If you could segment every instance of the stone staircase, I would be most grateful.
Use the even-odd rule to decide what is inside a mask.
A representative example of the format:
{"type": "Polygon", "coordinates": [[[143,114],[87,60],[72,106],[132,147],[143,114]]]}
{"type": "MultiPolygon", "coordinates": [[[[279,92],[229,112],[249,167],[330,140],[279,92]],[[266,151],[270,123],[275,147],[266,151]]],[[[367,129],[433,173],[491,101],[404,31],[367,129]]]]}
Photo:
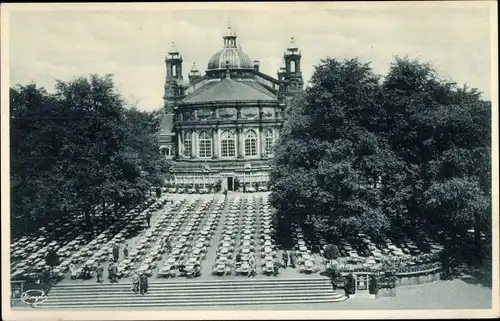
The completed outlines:
{"type": "Polygon", "coordinates": [[[38,306],[38,308],[88,308],[133,307],[142,308],[165,307],[188,307],[250,305],[259,305],[327,303],[339,302],[348,299],[342,294],[335,292],[332,288],[329,280],[325,278],[301,278],[299,279],[245,279],[202,281],[150,281],[148,294],[144,295],[132,293],[130,283],[106,284],[94,284],[90,283],[76,284],[61,284],[54,287],[50,292],[46,301],[38,306]]]}

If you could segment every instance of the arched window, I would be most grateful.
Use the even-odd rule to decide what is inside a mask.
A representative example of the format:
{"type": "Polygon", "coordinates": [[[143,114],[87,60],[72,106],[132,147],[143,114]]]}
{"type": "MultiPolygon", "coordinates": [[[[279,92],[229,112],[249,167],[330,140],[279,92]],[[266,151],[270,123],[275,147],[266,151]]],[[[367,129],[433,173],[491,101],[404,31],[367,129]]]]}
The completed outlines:
{"type": "Polygon", "coordinates": [[[272,154],[272,150],[274,143],[274,137],[273,130],[271,129],[267,129],[265,132],[265,154],[268,155],[272,154]]]}
{"type": "Polygon", "coordinates": [[[257,154],[257,135],[255,131],[254,130],[250,130],[246,132],[245,137],[244,145],[245,147],[245,156],[256,156],[257,154]]]}
{"type": "Polygon", "coordinates": [[[171,73],[173,77],[176,77],[177,75],[177,67],[176,65],[172,65],[171,68],[171,73]]]}
{"type": "Polygon", "coordinates": [[[290,64],[290,72],[294,73],[296,70],[296,65],[295,61],[291,61],[290,64]]]}
{"type": "Polygon", "coordinates": [[[199,157],[202,158],[208,158],[212,156],[212,138],[211,136],[208,132],[204,131],[199,134],[199,140],[198,138],[199,146],[199,157]]]}
{"type": "Polygon", "coordinates": [[[190,131],[188,131],[184,133],[184,146],[183,155],[189,157],[192,155],[192,132],[190,131]]]}
{"type": "Polygon", "coordinates": [[[221,138],[220,144],[221,142],[221,157],[235,157],[236,153],[236,144],[235,135],[230,131],[225,131],[221,134],[221,138]]]}

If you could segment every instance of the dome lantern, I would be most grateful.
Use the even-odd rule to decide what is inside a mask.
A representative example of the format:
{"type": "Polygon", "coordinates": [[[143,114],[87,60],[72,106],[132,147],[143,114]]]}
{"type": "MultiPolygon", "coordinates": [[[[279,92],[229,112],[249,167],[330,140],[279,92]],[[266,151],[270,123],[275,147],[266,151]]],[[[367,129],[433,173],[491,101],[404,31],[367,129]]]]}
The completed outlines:
{"type": "Polygon", "coordinates": [[[229,61],[229,69],[252,69],[254,68],[252,60],[249,57],[241,48],[237,46],[236,40],[237,36],[236,35],[229,24],[228,30],[225,36],[223,36],[224,42],[224,48],[213,55],[210,59],[208,65],[208,70],[225,70],[227,67],[226,62],[229,61]]]}
{"type": "Polygon", "coordinates": [[[228,29],[225,36],[223,37],[224,41],[224,47],[227,48],[236,48],[236,37],[237,39],[236,33],[232,30],[229,19],[228,20],[228,29]]]}

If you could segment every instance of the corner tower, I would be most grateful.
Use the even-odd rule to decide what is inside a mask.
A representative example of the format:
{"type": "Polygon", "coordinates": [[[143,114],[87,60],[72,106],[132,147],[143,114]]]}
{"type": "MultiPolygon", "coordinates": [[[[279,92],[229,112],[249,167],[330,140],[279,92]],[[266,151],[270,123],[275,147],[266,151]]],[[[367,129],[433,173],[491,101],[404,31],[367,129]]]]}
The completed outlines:
{"type": "Polygon", "coordinates": [[[183,59],[179,52],[175,46],[173,42],[171,47],[165,58],[166,68],[165,94],[163,98],[164,100],[165,114],[172,114],[174,109],[178,104],[183,97],[182,76],[182,65],[183,59]]]}
{"type": "Polygon", "coordinates": [[[304,84],[301,69],[301,53],[299,49],[295,43],[293,36],[285,52],[283,57],[284,65],[280,70],[278,74],[280,85],[281,92],[287,102],[292,98],[303,91],[304,84]]]}

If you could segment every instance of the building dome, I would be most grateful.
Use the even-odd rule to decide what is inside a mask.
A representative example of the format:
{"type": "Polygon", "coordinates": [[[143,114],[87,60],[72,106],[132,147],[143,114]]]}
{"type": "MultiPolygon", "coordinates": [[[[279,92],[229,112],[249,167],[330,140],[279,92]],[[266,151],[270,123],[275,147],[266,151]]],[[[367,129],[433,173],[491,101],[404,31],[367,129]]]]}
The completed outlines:
{"type": "Polygon", "coordinates": [[[208,70],[219,69],[226,69],[227,67],[230,69],[253,69],[253,62],[245,52],[238,48],[227,47],[222,50],[214,54],[210,59],[208,65],[208,70]]]}

